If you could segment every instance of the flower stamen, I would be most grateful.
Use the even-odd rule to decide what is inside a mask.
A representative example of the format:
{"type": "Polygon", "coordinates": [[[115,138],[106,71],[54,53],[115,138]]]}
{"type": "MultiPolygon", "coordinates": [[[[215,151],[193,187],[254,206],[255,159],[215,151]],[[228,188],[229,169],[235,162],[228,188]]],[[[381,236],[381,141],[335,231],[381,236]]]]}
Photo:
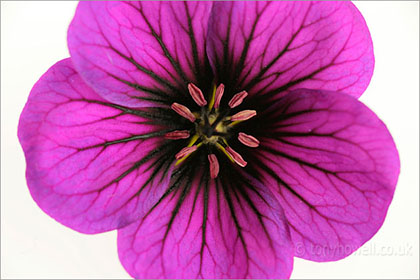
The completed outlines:
{"type": "Polygon", "coordinates": [[[230,117],[230,120],[234,122],[235,121],[244,121],[249,119],[257,115],[257,112],[254,110],[244,110],[237,113],[230,117]]]}
{"type": "Polygon", "coordinates": [[[189,131],[185,130],[174,130],[176,131],[169,132],[165,134],[165,138],[167,139],[174,140],[183,139],[187,139],[191,136],[190,135],[189,131]]]}
{"type": "Polygon", "coordinates": [[[222,96],[223,96],[225,87],[224,84],[219,84],[219,85],[216,90],[215,95],[215,99],[214,108],[218,109],[219,108],[222,96]]]}
{"type": "Polygon", "coordinates": [[[175,155],[175,157],[178,161],[179,160],[189,155],[195,151],[196,151],[198,147],[197,145],[194,145],[190,147],[185,147],[175,155]]]}
{"type": "Polygon", "coordinates": [[[220,143],[216,143],[217,148],[225,154],[229,160],[233,163],[235,162],[233,158],[231,156],[226,150],[220,143]]]}
{"type": "Polygon", "coordinates": [[[209,154],[208,157],[209,162],[210,166],[210,177],[214,179],[215,178],[218,176],[219,170],[219,163],[215,154],[209,154]]]}
{"type": "Polygon", "coordinates": [[[185,106],[178,103],[173,103],[171,106],[172,109],[181,116],[193,122],[197,119],[196,118],[192,112],[185,106]]]}
{"type": "Polygon", "coordinates": [[[202,107],[208,104],[202,92],[197,86],[192,83],[189,83],[188,85],[188,89],[191,96],[196,103],[201,107],[202,107]]]}
{"type": "Polygon", "coordinates": [[[175,163],[176,167],[178,165],[188,158],[188,156],[198,149],[203,143],[204,142],[201,142],[196,145],[194,145],[200,137],[198,134],[195,134],[191,139],[188,145],[179,152],[176,155],[177,162],[175,163]],[[187,152],[183,157],[181,156],[182,154],[182,152],[187,152]],[[177,158],[178,157],[180,158],[177,158]]]}
{"type": "Polygon", "coordinates": [[[230,147],[229,146],[225,148],[226,151],[231,157],[239,166],[244,167],[248,164],[247,163],[242,157],[242,156],[230,147]]]}
{"type": "Polygon", "coordinates": [[[260,142],[259,140],[252,136],[244,133],[243,132],[239,132],[238,139],[241,143],[249,147],[251,147],[255,148],[259,146],[260,142]]]}
{"type": "Polygon", "coordinates": [[[240,105],[243,101],[248,95],[249,94],[245,91],[241,91],[233,96],[231,100],[229,101],[228,105],[230,108],[234,108],[240,105]]]}
{"type": "MultiPolygon", "coordinates": [[[[207,146],[210,176],[213,179],[217,177],[220,170],[220,166],[216,154],[212,153],[214,146],[225,155],[233,163],[235,163],[244,168],[247,164],[240,154],[231,148],[227,142],[234,132],[232,130],[233,126],[249,119],[257,115],[256,110],[243,110],[229,117],[230,109],[235,108],[241,104],[248,94],[245,90],[236,93],[230,100],[227,105],[230,107],[219,111],[220,104],[224,93],[225,87],[222,83],[217,86],[213,85],[210,99],[208,104],[202,91],[193,83],[188,83],[188,90],[195,103],[201,107],[200,111],[191,112],[189,108],[178,103],[172,103],[171,108],[178,114],[194,123],[194,127],[189,130],[175,130],[165,134],[165,139],[186,139],[190,138],[188,145],[179,151],[175,156],[177,165],[184,161],[202,145],[207,146]]],[[[239,131],[238,139],[241,143],[249,147],[255,148],[259,146],[260,141],[252,136],[239,131]]]]}

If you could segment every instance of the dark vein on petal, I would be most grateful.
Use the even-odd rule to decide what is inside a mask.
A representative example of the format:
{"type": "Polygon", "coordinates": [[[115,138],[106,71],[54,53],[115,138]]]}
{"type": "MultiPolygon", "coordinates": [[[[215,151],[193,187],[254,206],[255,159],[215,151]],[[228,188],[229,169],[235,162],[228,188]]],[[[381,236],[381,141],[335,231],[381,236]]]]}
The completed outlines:
{"type": "MultiPolygon", "coordinates": [[[[190,191],[192,187],[193,176],[190,175],[194,174],[195,169],[194,167],[189,171],[185,185],[182,190],[174,209],[173,210],[164,235],[161,250],[162,252],[165,245],[165,242],[174,221],[182,205],[190,191]]],[[[194,208],[190,211],[193,212],[194,208]]]]}
{"type": "Polygon", "coordinates": [[[181,68],[179,64],[179,62],[175,61],[166,46],[162,40],[162,38],[157,34],[155,29],[152,26],[146,15],[144,13],[142,8],[138,8],[133,6],[129,4],[131,6],[139,12],[146,23],[152,34],[155,39],[156,39],[165,55],[168,59],[174,68],[180,76],[185,84],[189,81],[188,80],[185,73],[181,68]]]}
{"type": "MultiPolygon", "coordinates": [[[[285,46],[267,65],[262,68],[259,72],[248,84],[244,86],[244,89],[248,91],[252,89],[260,80],[263,75],[288,51],[288,49],[293,42],[296,37],[300,32],[303,29],[301,25],[297,31],[293,34],[291,38],[285,46]]],[[[304,23],[306,19],[312,5],[312,3],[311,2],[310,6],[306,12],[304,17],[302,21],[302,25],[304,23]]]]}
{"type": "MultiPolygon", "coordinates": [[[[273,178],[277,180],[279,180],[277,181],[289,190],[289,191],[303,202],[310,208],[315,208],[309,202],[298,193],[289,185],[279,176],[270,168],[265,164],[261,163],[258,167],[264,171],[273,178]]],[[[266,160],[269,160],[267,157],[266,160]]],[[[275,164],[274,161],[273,164],[275,164]]]]}
{"type": "Polygon", "coordinates": [[[181,183],[184,178],[183,179],[183,174],[186,169],[186,165],[182,165],[178,171],[173,172],[172,176],[173,182],[168,188],[158,201],[154,204],[144,217],[143,220],[145,220],[147,216],[149,216],[152,211],[167,197],[173,192],[178,190],[181,183]]]}
{"type": "Polygon", "coordinates": [[[177,92],[178,92],[178,89],[171,84],[170,82],[155,74],[154,72],[147,69],[142,66],[138,63],[132,58],[126,56],[113,46],[105,35],[99,22],[96,16],[96,13],[93,11],[91,6],[89,6],[91,10],[91,13],[94,15],[95,19],[98,23],[99,30],[103,38],[104,38],[108,45],[110,49],[117,53],[119,56],[133,64],[137,69],[148,75],[156,81],[165,86],[177,92]]]}
{"type": "Polygon", "coordinates": [[[253,38],[255,31],[257,25],[261,16],[264,12],[266,8],[270,5],[270,2],[267,2],[265,6],[261,12],[257,14],[254,20],[249,36],[246,38],[244,46],[242,50],[238,65],[235,66],[234,81],[238,79],[240,74],[243,69],[248,52],[251,43],[254,38],[253,38]]]}
{"type": "Polygon", "coordinates": [[[206,176],[204,189],[203,200],[204,200],[203,213],[202,233],[202,242],[200,250],[200,275],[202,272],[203,258],[204,248],[206,244],[206,235],[208,211],[209,190],[209,179],[207,174],[206,176]]]}
{"type": "Polygon", "coordinates": [[[147,155],[143,158],[135,163],[128,169],[115,179],[108,185],[99,190],[100,191],[101,191],[106,187],[113,183],[116,183],[120,181],[129,174],[151,159],[157,154],[161,152],[167,148],[164,145],[153,150],[147,155]]]}
{"type": "Polygon", "coordinates": [[[172,103],[168,100],[167,101],[168,95],[163,92],[145,87],[138,84],[127,81],[110,73],[109,74],[110,76],[119,81],[134,89],[147,92],[152,94],[161,98],[162,99],[155,99],[151,98],[134,96],[130,96],[130,97],[149,101],[153,101],[157,103],[170,104],[172,103]]]}
{"type": "MultiPolygon", "coordinates": [[[[244,249],[247,260],[249,259],[249,253],[246,244],[245,240],[242,234],[242,229],[237,218],[232,200],[229,191],[225,185],[221,183],[221,187],[226,201],[228,203],[229,211],[234,222],[236,228],[242,245],[244,249]]],[[[247,264],[245,275],[248,275],[249,268],[249,264],[247,264]]]]}
{"type": "Polygon", "coordinates": [[[106,142],[98,144],[77,149],[78,151],[82,151],[94,148],[101,147],[105,147],[110,146],[116,144],[125,143],[131,141],[137,140],[148,139],[155,137],[161,136],[171,130],[167,130],[165,131],[161,131],[140,135],[136,135],[131,137],[123,138],[116,140],[106,142]]]}
{"type": "Polygon", "coordinates": [[[194,32],[192,24],[192,20],[188,7],[187,2],[183,2],[185,10],[187,16],[188,26],[188,34],[192,48],[192,53],[196,72],[198,72],[200,68],[200,64],[198,56],[197,44],[195,39],[194,32]]]}

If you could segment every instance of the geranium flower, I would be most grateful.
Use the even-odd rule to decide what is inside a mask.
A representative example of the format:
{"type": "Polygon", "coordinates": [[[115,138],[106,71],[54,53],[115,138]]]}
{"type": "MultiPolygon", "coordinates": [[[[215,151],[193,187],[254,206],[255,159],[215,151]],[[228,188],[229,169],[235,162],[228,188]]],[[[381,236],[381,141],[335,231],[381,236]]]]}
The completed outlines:
{"type": "Polygon", "coordinates": [[[20,119],[19,136],[27,161],[27,182],[33,198],[44,211],[59,222],[79,232],[92,234],[118,229],[118,247],[120,260],[130,275],[137,278],[285,278],[290,276],[294,256],[316,261],[331,261],[346,257],[370,239],[382,225],[395,188],[399,172],[399,159],[395,145],[387,129],[374,113],[356,99],[363,93],[372,76],[374,61],[371,38],[363,17],[351,2],[81,2],[67,34],[71,58],[56,63],[35,85],[20,119]]]}

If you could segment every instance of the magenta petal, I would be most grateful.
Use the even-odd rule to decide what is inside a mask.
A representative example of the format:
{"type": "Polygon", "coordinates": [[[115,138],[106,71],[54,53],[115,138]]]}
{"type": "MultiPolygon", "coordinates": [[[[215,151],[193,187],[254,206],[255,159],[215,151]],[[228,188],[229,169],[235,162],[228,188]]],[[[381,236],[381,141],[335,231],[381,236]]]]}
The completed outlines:
{"type": "Polygon", "coordinates": [[[349,1],[322,1],[318,2],[300,1],[283,1],[261,2],[236,1],[215,3],[210,21],[207,47],[211,64],[220,82],[229,85],[233,84],[235,90],[245,90],[252,94],[284,95],[289,90],[299,88],[321,89],[345,92],[355,97],[359,97],[369,84],[374,69],[374,58],[371,38],[364,19],[355,6],[349,1]]]}
{"type": "Polygon", "coordinates": [[[150,279],[159,278],[237,278],[289,278],[293,263],[293,247],[290,241],[289,231],[278,203],[273,196],[260,188],[232,183],[221,185],[218,176],[217,181],[205,182],[211,178],[195,179],[192,184],[186,178],[178,185],[178,189],[168,195],[142,220],[118,231],[118,244],[120,260],[129,274],[137,279],[142,278],[150,279]]]}
{"type": "Polygon", "coordinates": [[[68,43],[71,55],[76,68],[85,81],[95,89],[102,97],[114,103],[135,107],[149,106],[151,102],[168,103],[168,96],[176,94],[188,94],[187,85],[190,81],[200,87],[208,78],[209,69],[205,51],[205,36],[207,32],[207,24],[212,2],[103,2],[80,2],[68,33],[68,43]]]}
{"type": "MultiPolygon", "coordinates": [[[[135,114],[128,108],[107,103],[89,88],[75,71],[70,59],[65,59],[49,69],[36,84],[32,90],[28,101],[21,115],[18,132],[19,138],[25,154],[27,165],[26,175],[29,188],[35,201],[46,213],[64,225],[85,233],[93,233],[106,231],[124,226],[143,215],[160,197],[166,188],[169,176],[163,175],[165,168],[155,168],[157,163],[154,157],[146,161],[146,156],[159,145],[161,137],[153,138],[149,134],[155,132],[157,127],[145,123],[145,119],[135,114]]],[[[169,168],[170,160],[165,166],[169,168]]]]}
{"type": "Polygon", "coordinates": [[[382,225],[393,196],[400,169],[398,153],[392,138],[386,127],[373,112],[353,97],[334,92],[314,91],[302,89],[291,92],[261,114],[265,121],[261,126],[262,133],[258,136],[260,143],[258,159],[252,159],[260,163],[255,167],[263,173],[264,181],[276,196],[284,210],[291,232],[296,251],[296,256],[315,261],[328,261],[341,259],[355,251],[373,236],[382,225]]]}

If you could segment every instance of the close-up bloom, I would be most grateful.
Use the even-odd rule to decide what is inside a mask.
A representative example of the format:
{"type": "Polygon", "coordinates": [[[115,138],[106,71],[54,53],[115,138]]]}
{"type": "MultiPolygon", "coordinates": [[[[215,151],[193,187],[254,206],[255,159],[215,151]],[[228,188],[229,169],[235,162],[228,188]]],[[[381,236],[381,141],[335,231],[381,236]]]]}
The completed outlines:
{"type": "Polygon", "coordinates": [[[373,74],[374,56],[371,36],[363,17],[351,2],[80,2],[68,31],[70,57],[57,62],[35,84],[20,118],[18,136],[26,157],[26,179],[32,197],[42,210],[61,224],[82,233],[93,234],[118,229],[118,255],[123,266],[133,278],[290,278],[294,257],[320,262],[340,260],[354,252],[372,237],[382,226],[397,183],[400,167],[398,152],[387,127],[372,111],[358,100],[367,87],[373,74]]]}

